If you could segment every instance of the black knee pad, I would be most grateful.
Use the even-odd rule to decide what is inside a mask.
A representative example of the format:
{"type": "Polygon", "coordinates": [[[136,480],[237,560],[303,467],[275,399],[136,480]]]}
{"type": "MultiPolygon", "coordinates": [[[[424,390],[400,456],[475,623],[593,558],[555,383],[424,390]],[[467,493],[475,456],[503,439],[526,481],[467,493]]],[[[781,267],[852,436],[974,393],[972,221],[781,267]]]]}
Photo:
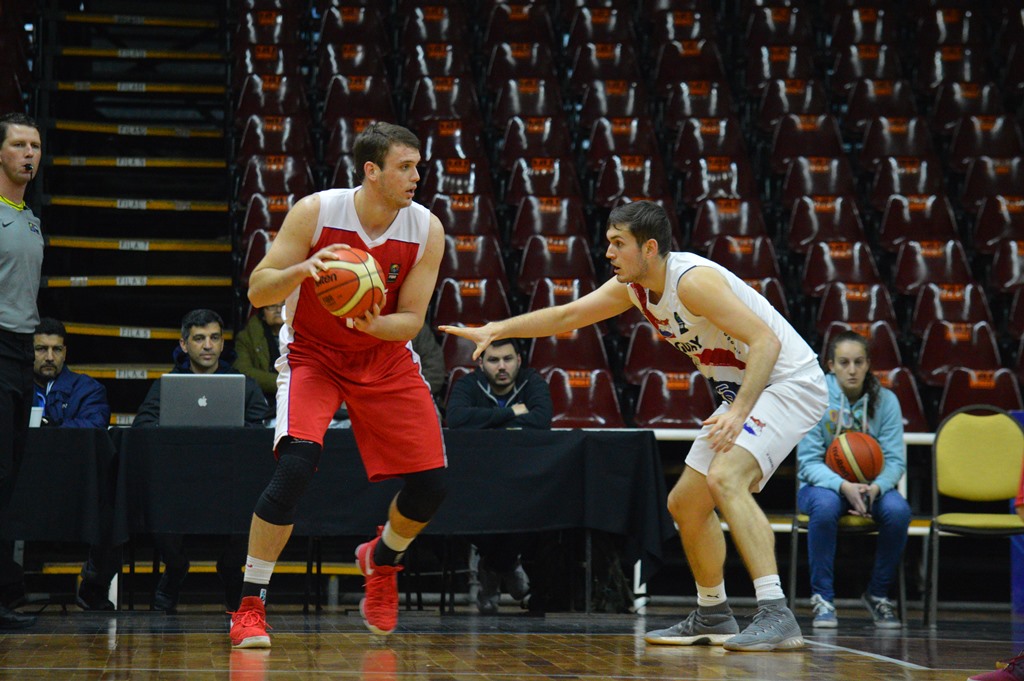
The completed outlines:
{"type": "Polygon", "coordinates": [[[416,522],[428,522],[436,512],[446,495],[446,483],[447,471],[442,467],[403,476],[405,483],[396,500],[396,506],[399,513],[403,516],[416,522]]]}
{"type": "Polygon", "coordinates": [[[286,437],[278,447],[278,462],[273,477],[256,504],[255,513],[259,518],[273,525],[292,525],[294,509],[305,490],[317,467],[322,449],[321,445],[313,442],[286,437]]]}

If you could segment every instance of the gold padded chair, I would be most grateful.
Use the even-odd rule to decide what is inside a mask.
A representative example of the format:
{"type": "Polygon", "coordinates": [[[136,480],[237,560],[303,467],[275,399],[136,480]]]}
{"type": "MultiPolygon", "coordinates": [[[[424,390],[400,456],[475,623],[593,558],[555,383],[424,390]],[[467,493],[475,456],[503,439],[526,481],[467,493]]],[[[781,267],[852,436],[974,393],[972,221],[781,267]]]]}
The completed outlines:
{"type": "Polygon", "coordinates": [[[971,405],[957,410],[942,421],[936,432],[933,448],[932,517],[929,536],[929,553],[926,574],[924,621],[926,626],[936,626],[939,565],[939,537],[945,535],[1001,538],[1024,533],[1024,522],[1018,515],[1008,512],[994,512],[993,502],[1007,501],[1017,496],[1024,459],[1024,430],[1015,418],[1000,408],[988,405],[971,405]],[[977,504],[979,512],[942,512],[941,503],[959,499],[957,511],[971,501],[977,504]]]}

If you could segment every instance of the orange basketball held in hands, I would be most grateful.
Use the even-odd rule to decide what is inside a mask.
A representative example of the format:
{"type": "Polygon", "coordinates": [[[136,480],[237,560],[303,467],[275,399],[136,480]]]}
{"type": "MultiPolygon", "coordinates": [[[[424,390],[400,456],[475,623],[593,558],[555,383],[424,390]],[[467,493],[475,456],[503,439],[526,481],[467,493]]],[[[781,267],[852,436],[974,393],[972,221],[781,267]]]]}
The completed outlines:
{"type": "Polygon", "coordinates": [[[849,482],[870,483],[875,479],[884,467],[884,457],[878,441],[868,434],[852,431],[843,433],[834,439],[826,451],[825,460],[827,466],[849,482]]]}
{"type": "Polygon", "coordinates": [[[340,260],[326,260],[327,269],[319,273],[319,280],[314,282],[315,291],[321,303],[328,311],[337,316],[346,318],[361,317],[375,305],[383,306],[385,299],[384,275],[377,261],[368,253],[360,249],[353,249],[335,251],[340,260]]]}

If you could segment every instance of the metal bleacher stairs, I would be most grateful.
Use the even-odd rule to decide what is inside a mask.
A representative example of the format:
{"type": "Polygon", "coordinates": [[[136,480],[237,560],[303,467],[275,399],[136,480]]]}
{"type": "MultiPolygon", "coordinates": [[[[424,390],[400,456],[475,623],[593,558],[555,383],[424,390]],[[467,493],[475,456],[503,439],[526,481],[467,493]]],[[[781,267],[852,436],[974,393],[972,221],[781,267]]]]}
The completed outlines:
{"type": "Polygon", "coordinates": [[[230,211],[231,181],[225,123],[230,105],[226,20],[228,3],[188,0],[169,3],[150,0],[96,0],[83,13],[79,3],[66,0],[41,0],[36,117],[44,134],[44,165],[38,206],[48,239],[40,297],[41,314],[63,320],[68,327],[69,365],[106,385],[115,423],[129,421],[153,379],[170,369],[181,317],[191,309],[203,307],[225,312],[235,309],[230,211]]]}

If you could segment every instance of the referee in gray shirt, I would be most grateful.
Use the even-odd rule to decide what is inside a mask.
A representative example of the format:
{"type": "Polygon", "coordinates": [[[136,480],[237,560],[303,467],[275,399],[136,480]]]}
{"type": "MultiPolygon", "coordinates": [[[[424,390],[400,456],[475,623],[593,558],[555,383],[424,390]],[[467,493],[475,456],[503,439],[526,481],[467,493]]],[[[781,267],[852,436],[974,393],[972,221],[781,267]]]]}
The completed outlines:
{"type": "MultiPolygon", "coordinates": [[[[0,513],[5,512],[9,504],[26,445],[30,412],[34,398],[33,367],[33,333],[39,321],[37,303],[44,243],[39,220],[25,204],[26,187],[35,175],[41,161],[41,140],[38,127],[34,120],[21,112],[0,116],[0,267],[0,363],[0,513]]],[[[20,629],[31,625],[36,618],[13,611],[0,603],[0,630],[20,629]]],[[[0,562],[5,567],[13,561],[10,542],[0,542],[0,562]]]]}

